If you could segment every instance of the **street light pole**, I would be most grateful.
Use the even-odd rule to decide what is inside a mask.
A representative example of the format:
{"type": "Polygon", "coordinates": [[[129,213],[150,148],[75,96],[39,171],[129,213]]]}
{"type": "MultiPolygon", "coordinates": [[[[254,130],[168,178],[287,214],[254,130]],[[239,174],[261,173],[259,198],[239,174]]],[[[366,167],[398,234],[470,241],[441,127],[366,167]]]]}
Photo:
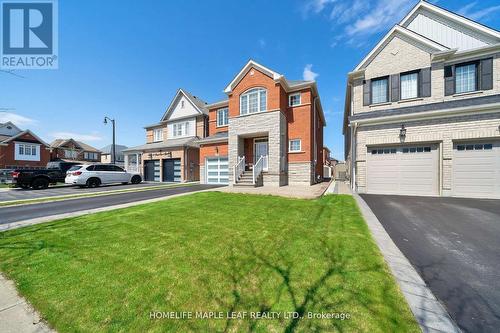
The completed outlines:
{"type": "Polygon", "coordinates": [[[112,164],[114,164],[116,163],[115,144],[115,119],[112,119],[106,116],[104,118],[104,124],[107,124],[108,119],[112,124],[112,151],[111,149],[112,157],[112,164]]]}

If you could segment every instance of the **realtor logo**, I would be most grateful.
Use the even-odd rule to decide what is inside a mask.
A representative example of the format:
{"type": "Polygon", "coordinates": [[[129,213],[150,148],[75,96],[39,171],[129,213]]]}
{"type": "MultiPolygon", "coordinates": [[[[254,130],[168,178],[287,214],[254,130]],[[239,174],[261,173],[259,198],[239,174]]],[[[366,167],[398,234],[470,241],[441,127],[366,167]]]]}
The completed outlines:
{"type": "Polygon", "coordinates": [[[58,59],[57,54],[58,48],[57,41],[57,3],[53,0],[26,1],[14,0],[5,0],[0,2],[1,6],[1,64],[0,68],[9,70],[16,69],[57,69],[58,65],[58,59]]]}

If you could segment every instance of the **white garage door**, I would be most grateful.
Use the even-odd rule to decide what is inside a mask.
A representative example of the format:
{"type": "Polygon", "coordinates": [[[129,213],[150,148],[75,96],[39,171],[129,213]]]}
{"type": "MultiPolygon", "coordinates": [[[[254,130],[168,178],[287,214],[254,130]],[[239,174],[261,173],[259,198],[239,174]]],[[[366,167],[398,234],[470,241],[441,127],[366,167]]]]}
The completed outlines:
{"type": "Polygon", "coordinates": [[[228,184],[229,180],[228,167],[228,157],[219,157],[215,158],[206,158],[206,179],[208,184],[228,184]]]}
{"type": "Polygon", "coordinates": [[[438,145],[417,145],[415,146],[407,146],[376,148],[368,148],[367,155],[367,192],[377,194],[417,195],[434,196],[439,195],[438,160],[438,145]]]}
{"type": "Polygon", "coordinates": [[[452,169],[452,194],[455,196],[485,198],[500,198],[500,141],[493,142],[455,143],[454,146],[452,169]]]}

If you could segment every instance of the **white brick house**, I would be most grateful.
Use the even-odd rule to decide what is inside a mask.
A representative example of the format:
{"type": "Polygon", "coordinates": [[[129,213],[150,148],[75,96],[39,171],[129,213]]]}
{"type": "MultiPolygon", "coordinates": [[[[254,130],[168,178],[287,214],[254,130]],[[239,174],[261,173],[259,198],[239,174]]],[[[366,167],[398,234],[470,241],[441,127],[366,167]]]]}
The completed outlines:
{"type": "Polygon", "coordinates": [[[387,34],[348,76],[345,105],[344,128],[346,160],[353,189],[361,193],[500,198],[500,32],[421,0],[400,23],[392,28],[387,34]]]}

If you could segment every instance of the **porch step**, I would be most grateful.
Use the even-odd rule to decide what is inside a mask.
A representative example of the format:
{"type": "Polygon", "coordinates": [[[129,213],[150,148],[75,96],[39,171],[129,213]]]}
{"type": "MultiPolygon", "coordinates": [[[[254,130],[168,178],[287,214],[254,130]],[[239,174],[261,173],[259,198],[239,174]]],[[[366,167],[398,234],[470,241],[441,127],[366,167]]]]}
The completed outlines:
{"type": "Polygon", "coordinates": [[[258,185],[254,184],[253,183],[253,172],[248,170],[247,170],[243,172],[234,186],[249,187],[255,187],[258,185]]]}

